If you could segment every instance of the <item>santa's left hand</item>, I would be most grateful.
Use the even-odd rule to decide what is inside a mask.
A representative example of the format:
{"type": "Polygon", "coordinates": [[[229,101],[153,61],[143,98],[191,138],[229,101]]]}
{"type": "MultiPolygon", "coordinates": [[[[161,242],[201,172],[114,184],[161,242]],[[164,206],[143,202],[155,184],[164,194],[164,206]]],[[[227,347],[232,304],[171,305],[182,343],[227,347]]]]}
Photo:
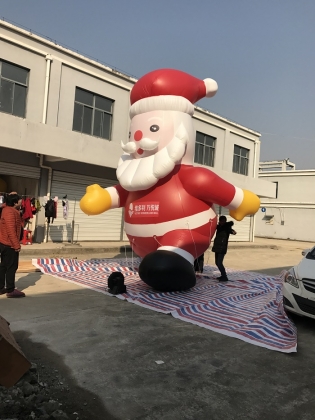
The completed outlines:
{"type": "Polygon", "coordinates": [[[246,190],[243,190],[244,194],[243,200],[239,207],[237,209],[231,210],[229,212],[230,216],[235,219],[235,220],[240,221],[246,216],[255,214],[258,210],[260,206],[260,198],[250,191],[246,190]]]}

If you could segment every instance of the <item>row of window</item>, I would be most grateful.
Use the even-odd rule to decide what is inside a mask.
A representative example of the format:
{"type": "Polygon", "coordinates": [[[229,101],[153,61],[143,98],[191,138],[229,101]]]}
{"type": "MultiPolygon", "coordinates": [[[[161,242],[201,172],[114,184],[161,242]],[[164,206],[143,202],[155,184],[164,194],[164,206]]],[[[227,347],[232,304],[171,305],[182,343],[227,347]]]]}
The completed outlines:
{"type": "MultiPolygon", "coordinates": [[[[213,167],[214,166],[215,148],[216,138],[199,132],[196,133],[195,155],[194,159],[195,163],[213,167]]],[[[232,171],[239,174],[248,175],[249,154],[249,150],[238,145],[234,145],[233,166],[232,171]]]]}
{"type": "MultiPolygon", "coordinates": [[[[76,87],[72,130],[110,140],[111,134],[114,101],[110,99],[88,91],[76,87]]],[[[20,117],[25,118],[26,108],[26,100],[29,74],[29,70],[4,61],[0,61],[0,112],[5,112],[20,117]]],[[[195,154],[194,161],[199,164],[212,167],[214,166],[216,138],[199,132],[196,135],[195,154]]],[[[233,172],[244,175],[248,175],[249,150],[234,144],[233,168],[233,172]]]]}
{"type": "MultiPolygon", "coordinates": [[[[89,92],[76,87],[73,121],[73,130],[83,133],[111,140],[111,131],[114,101],[105,97],[89,92]]],[[[29,74],[29,70],[13,64],[4,61],[0,61],[0,112],[5,112],[20,117],[25,118],[26,112],[26,102],[29,74]]]]}

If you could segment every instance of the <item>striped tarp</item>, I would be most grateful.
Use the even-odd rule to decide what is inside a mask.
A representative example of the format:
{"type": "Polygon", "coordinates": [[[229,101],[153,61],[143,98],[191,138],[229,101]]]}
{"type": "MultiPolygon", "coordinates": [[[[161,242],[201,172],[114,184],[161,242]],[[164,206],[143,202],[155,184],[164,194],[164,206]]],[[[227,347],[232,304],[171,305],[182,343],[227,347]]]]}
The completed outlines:
{"type": "Polygon", "coordinates": [[[219,283],[214,277],[220,275],[215,267],[205,266],[203,275],[197,277],[197,283],[195,287],[185,292],[158,293],[141,281],[137,273],[139,259],[107,259],[83,261],[68,259],[43,259],[33,260],[33,265],[40,269],[42,273],[52,275],[60,279],[75,283],[102,293],[107,294],[107,276],[114,271],[120,271],[124,274],[127,293],[116,297],[150,309],[167,314],[182,320],[228,336],[237,338],[255,345],[283,352],[295,352],[297,347],[297,334],[295,326],[287,316],[283,308],[280,278],[267,276],[257,273],[231,270],[227,270],[230,281],[226,283],[219,283]]]}

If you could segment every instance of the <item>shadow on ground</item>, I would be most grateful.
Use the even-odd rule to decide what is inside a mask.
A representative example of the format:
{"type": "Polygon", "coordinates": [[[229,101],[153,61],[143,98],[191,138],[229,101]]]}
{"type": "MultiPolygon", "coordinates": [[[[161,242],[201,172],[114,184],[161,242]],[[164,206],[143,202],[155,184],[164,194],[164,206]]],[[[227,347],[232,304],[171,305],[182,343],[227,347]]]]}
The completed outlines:
{"type": "Polygon", "coordinates": [[[298,329],[299,333],[300,331],[307,334],[315,331],[315,319],[307,317],[296,315],[298,314],[291,313],[287,310],[287,314],[289,317],[294,323],[298,329]]]}
{"type": "Polygon", "coordinates": [[[22,291],[30,287],[35,286],[38,280],[40,280],[42,273],[38,272],[33,272],[26,275],[24,275],[21,273],[22,275],[16,281],[16,287],[20,290],[22,291]]]}
{"type": "Polygon", "coordinates": [[[29,360],[37,365],[39,377],[39,381],[47,384],[49,389],[51,398],[62,403],[62,410],[68,414],[70,419],[91,420],[117,420],[117,418],[110,414],[106,409],[98,396],[79,386],[73,377],[71,370],[64,363],[63,357],[49,349],[48,346],[42,343],[34,342],[30,339],[30,333],[23,331],[16,331],[14,334],[16,340],[29,360]]]}

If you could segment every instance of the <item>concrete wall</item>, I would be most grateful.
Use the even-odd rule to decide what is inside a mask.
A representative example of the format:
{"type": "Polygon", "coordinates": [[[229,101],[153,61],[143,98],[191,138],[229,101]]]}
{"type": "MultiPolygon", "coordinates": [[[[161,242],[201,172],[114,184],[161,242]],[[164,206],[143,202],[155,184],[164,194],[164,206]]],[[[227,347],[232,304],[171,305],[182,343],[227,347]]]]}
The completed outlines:
{"type": "Polygon", "coordinates": [[[260,152],[260,146],[259,133],[241,126],[225,119],[214,114],[210,114],[199,108],[196,108],[193,119],[195,130],[207,134],[216,138],[216,143],[214,165],[212,170],[227,181],[241,188],[249,190],[262,197],[275,197],[276,185],[262,179],[258,179],[258,168],[260,152]],[[249,155],[248,176],[237,174],[232,172],[233,167],[234,145],[238,145],[249,150],[249,155]]]}
{"type": "Polygon", "coordinates": [[[287,239],[294,240],[315,242],[315,209],[298,209],[288,208],[268,207],[265,215],[274,215],[272,224],[266,224],[266,220],[264,215],[262,212],[258,212],[256,216],[256,223],[255,236],[279,239],[287,239]],[[282,226],[281,222],[282,218],[284,221],[282,226]],[[280,212],[281,209],[282,214],[280,212]]]}
{"type": "Polygon", "coordinates": [[[250,129],[248,129],[237,124],[215,115],[204,111],[200,108],[196,108],[194,116],[194,125],[197,131],[210,135],[216,138],[216,144],[214,168],[229,172],[232,172],[233,165],[234,145],[238,145],[249,150],[249,157],[248,176],[256,177],[258,173],[257,171],[259,160],[259,156],[260,134],[250,129]],[[255,146],[256,148],[256,157],[255,154],[255,146]]]}
{"type": "MultiPolygon", "coordinates": [[[[33,122],[10,115],[4,113],[0,113],[0,128],[1,136],[0,143],[3,147],[58,157],[91,164],[105,166],[116,169],[119,158],[122,153],[120,145],[120,141],[108,141],[100,138],[78,133],[61,128],[33,122]]],[[[125,123],[125,127],[129,126],[125,123]]]]}
{"type": "Polygon", "coordinates": [[[26,50],[20,47],[4,41],[0,37],[0,46],[1,56],[0,58],[29,69],[28,88],[26,106],[26,118],[31,121],[40,123],[42,119],[45,82],[45,74],[46,62],[44,57],[26,50]]]}
{"type": "Polygon", "coordinates": [[[278,197],[274,199],[263,199],[261,204],[266,210],[265,214],[260,211],[256,216],[256,225],[255,234],[256,236],[307,241],[315,241],[315,170],[305,171],[295,171],[264,173],[260,174],[260,179],[278,183],[278,197]]]}
{"type": "Polygon", "coordinates": [[[5,23],[0,21],[0,58],[29,69],[29,76],[26,115],[25,120],[4,113],[0,113],[1,146],[19,150],[28,151],[99,165],[115,168],[121,154],[120,141],[128,139],[129,125],[129,95],[134,81],[127,76],[123,77],[107,68],[64,49],[5,23]],[[111,141],[72,131],[75,90],[76,86],[109,98],[114,101],[111,141]],[[46,58],[52,59],[49,77],[49,89],[46,124],[42,124],[43,118],[46,66],[46,58]]]}

